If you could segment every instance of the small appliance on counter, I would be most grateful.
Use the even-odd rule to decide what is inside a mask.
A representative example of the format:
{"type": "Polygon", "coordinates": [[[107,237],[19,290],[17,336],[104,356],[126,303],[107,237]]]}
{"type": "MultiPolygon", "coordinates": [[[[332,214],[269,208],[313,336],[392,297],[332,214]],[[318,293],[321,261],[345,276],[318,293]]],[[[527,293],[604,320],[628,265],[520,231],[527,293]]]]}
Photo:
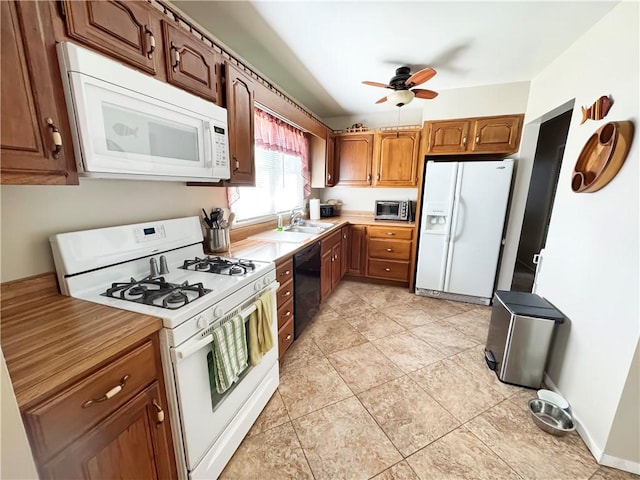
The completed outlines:
{"type": "Polygon", "coordinates": [[[320,217],[322,218],[338,216],[340,208],[341,202],[342,201],[331,199],[324,203],[320,203],[320,217]]]}
{"type": "Polygon", "coordinates": [[[409,200],[408,201],[394,200],[375,200],[375,211],[374,216],[375,220],[390,220],[411,222],[414,218],[414,202],[409,200]]]}

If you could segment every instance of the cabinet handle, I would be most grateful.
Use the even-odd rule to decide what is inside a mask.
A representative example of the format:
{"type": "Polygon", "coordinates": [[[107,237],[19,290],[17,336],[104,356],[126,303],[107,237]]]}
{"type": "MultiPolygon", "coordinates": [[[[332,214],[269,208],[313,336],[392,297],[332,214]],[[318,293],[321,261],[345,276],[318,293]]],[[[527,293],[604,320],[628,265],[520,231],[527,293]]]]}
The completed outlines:
{"type": "Polygon", "coordinates": [[[389,252],[393,252],[393,249],[391,248],[387,248],[386,251],[389,252]]]}
{"type": "Polygon", "coordinates": [[[121,380],[119,384],[112,388],[108,391],[102,396],[98,398],[85,401],[82,405],[82,408],[86,408],[90,406],[95,403],[103,402],[115,396],[122,391],[125,385],[126,381],[130,378],[130,374],[126,374],[121,380]]]}
{"type": "Polygon", "coordinates": [[[145,32],[147,36],[147,56],[150,60],[151,59],[156,47],[155,38],[151,31],[145,26],[145,32]]]}
{"type": "Polygon", "coordinates": [[[332,174],[328,174],[327,177],[327,178],[330,182],[332,177],[331,175],[332,174]]]}
{"type": "Polygon", "coordinates": [[[177,47],[172,42],[171,45],[171,51],[173,59],[172,60],[172,67],[175,72],[180,62],[180,54],[177,47]]]}
{"type": "Polygon", "coordinates": [[[164,412],[162,408],[159,404],[156,399],[153,399],[152,403],[156,410],[157,419],[157,423],[158,425],[164,422],[165,416],[164,412]]]}
{"type": "Polygon", "coordinates": [[[371,180],[371,174],[368,174],[367,176],[367,180],[370,184],[371,180]]]}
{"type": "Polygon", "coordinates": [[[291,311],[288,311],[285,313],[285,317],[287,317],[291,315],[291,311]]]}
{"type": "Polygon", "coordinates": [[[376,180],[379,181],[380,180],[380,176],[379,172],[376,176],[376,180]]]}
{"type": "Polygon", "coordinates": [[[63,142],[62,141],[62,137],[57,127],[51,118],[46,118],[45,120],[51,130],[52,140],[54,145],[54,149],[52,151],[52,157],[55,159],[59,158],[59,155],[61,151],[63,142]]]}
{"type": "Polygon", "coordinates": [[[291,273],[290,270],[286,270],[284,273],[285,276],[287,276],[291,273]]]}
{"type": "Polygon", "coordinates": [[[390,235],[392,236],[396,234],[393,232],[386,232],[386,235],[390,235]]]}
{"type": "Polygon", "coordinates": [[[391,269],[389,268],[385,268],[386,273],[387,272],[391,272],[391,269]]]}
{"type": "Polygon", "coordinates": [[[465,135],[463,138],[463,146],[467,147],[466,146],[467,138],[465,135]]]}
{"type": "Polygon", "coordinates": [[[234,164],[234,173],[239,171],[240,166],[237,158],[234,154],[232,157],[235,163],[234,164]]]}
{"type": "Polygon", "coordinates": [[[475,143],[478,144],[480,144],[480,137],[478,134],[475,139],[475,143]]]}
{"type": "Polygon", "coordinates": [[[290,340],[291,338],[291,334],[288,334],[286,338],[286,340],[290,340]]]}
{"type": "Polygon", "coordinates": [[[286,291],[284,295],[285,296],[289,296],[291,295],[291,291],[286,291]]]}

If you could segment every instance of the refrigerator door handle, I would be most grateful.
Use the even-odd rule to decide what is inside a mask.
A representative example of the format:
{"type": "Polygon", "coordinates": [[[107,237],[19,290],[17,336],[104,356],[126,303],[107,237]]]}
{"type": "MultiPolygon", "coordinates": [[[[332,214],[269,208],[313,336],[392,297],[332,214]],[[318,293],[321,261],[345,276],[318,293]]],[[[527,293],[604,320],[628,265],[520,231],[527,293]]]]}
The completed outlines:
{"type": "Polygon", "coordinates": [[[443,291],[448,292],[451,278],[450,274],[452,265],[452,260],[454,252],[455,244],[457,237],[458,226],[460,222],[460,211],[462,207],[461,191],[464,168],[464,164],[460,163],[456,169],[455,190],[451,216],[452,220],[451,224],[447,251],[444,260],[446,267],[442,270],[444,273],[444,277],[441,282],[443,291]]]}
{"type": "Polygon", "coordinates": [[[459,197],[458,202],[458,213],[456,219],[456,223],[452,241],[454,242],[458,240],[461,236],[464,230],[465,218],[466,212],[466,208],[464,200],[462,197],[459,197]]]}

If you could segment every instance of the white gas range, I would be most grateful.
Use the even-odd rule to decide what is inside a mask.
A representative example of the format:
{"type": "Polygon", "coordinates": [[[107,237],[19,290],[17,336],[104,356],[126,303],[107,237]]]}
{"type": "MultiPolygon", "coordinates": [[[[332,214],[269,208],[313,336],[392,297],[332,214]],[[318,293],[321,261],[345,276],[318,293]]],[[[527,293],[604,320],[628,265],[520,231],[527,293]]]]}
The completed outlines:
{"type": "Polygon", "coordinates": [[[278,381],[277,324],[275,265],[271,263],[204,255],[199,217],[189,217],[162,221],[59,234],[50,238],[60,286],[63,294],[89,301],[162,318],[164,329],[160,332],[163,366],[172,420],[173,435],[180,478],[204,479],[216,478],[222,470],[277,387],[278,381]],[[221,323],[238,315],[247,320],[254,308],[255,299],[267,292],[272,296],[272,332],[274,347],[266,353],[258,365],[246,367],[233,387],[219,395],[210,379],[213,352],[211,331],[221,323]]]}

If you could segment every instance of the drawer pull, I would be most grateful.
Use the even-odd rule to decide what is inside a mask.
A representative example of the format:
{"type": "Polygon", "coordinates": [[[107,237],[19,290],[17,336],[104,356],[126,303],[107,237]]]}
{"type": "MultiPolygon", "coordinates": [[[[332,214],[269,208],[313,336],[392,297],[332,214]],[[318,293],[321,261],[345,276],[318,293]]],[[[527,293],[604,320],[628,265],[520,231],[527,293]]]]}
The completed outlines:
{"type": "Polygon", "coordinates": [[[285,317],[287,317],[291,315],[291,311],[288,311],[285,313],[285,317]]]}
{"type": "Polygon", "coordinates": [[[286,338],[287,341],[291,339],[291,334],[288,334],[286,338]]]}
{"type": "Polygon", "coordinates": [[[393,252],[393,249],[391,248],[387,248],[386,251],[389,252],[393,252]]]}
{"type": "Polygon", "coordinates": [[[389,268],[385,268],[386,273],[387,272],[391,272],[391,269],[389,268]]]}
{"type": "Polygon", "coordinates": [[[291,295],[291,291],[286,291],[284,295],[285,296],[289,296],[291,295]]]}
{"type": "Polygon", "coordinates": [[[386,235],[389,235],[392,236],[396,234],[393,232],[386,232],[386,235]]]}
{"type": "Polygon", "coordinates": [[[112,388],[108,391],[102,396],[96,399],[91,399],[86,401],[82,404],[82,408],[86,408],[90,406],[95,403],[103,402],[115,396],[121,392],[125,385],[126,382],[130,377],[129,373],[121,379],[120,384],[112,388]]]}
{"type": "Polygon", "coordinates": [[[153,399],[152,403],[155,408],[156,408],[157,422],[158,425],[164,422],[165,416],[164,412],[162,408],[159,404],[156,399],[153,399]]]}
{"type": "Polygon", "coordinates": [[[287,276],[291,273],[290,270],[286,270],[283,274],[283,275],[287,276]]]}

